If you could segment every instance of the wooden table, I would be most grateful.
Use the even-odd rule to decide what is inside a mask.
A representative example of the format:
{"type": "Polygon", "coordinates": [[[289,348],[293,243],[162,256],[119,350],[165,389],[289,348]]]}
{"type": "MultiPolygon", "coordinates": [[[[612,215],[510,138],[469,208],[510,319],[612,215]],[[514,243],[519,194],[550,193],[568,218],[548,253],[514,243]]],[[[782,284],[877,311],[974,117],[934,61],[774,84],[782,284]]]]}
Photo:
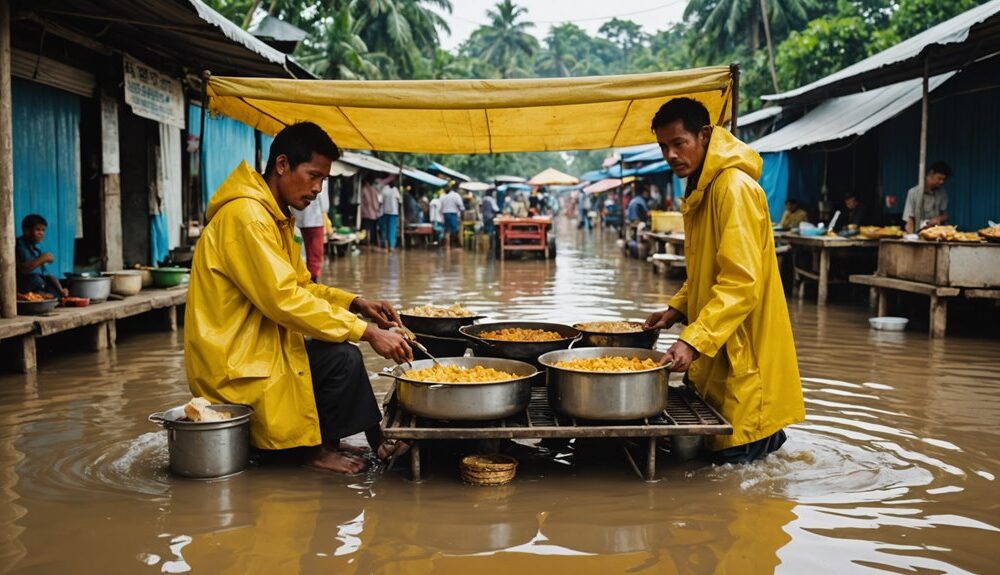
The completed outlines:
{"type": "Polygon", "coordinates": [[[800,300],[804,297],[804,280],[817,281],[817,305],[825,305],[828,298],[828,287],[831,282],[830,277],[830,266],[831,256],[834,251],[841,252],[868,252],[878,249],[879,241],[871,239],[861,239],[824,236],[814,237],[803,236],[791,233],[776,233],[775,237],[795,247],[812,250],[813,254],[818,254],[818,258],[813,258],[813,269],[807,270],[800,266],[798,261],[794,261],[794,280],[799,289],[798,294],[800,300]]]}
{"type": "Polygon", "coordinates": [[[549,255],[548,229],[552,224],[551,218],[498,218],[494,221],[500,242],[501,259],[503,259],[508,251],[542,251],[547,259],[549,255]]]}
{"type": "Polygon", "coordinates": [[[684,233],[646,232],[646,236],[653,244],[652,254],[649,259],[653,264],[655,270],[662,266],[665,272],[676,269],[686,269],[686,262],[684,255],[684,233]]]}

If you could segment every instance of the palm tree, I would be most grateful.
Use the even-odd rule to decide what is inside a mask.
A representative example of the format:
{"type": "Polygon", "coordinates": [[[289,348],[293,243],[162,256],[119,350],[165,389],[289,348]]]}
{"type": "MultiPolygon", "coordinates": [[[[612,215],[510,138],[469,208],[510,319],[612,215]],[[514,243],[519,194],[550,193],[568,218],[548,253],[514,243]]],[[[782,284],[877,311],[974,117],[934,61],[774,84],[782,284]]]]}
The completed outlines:
{"type": "Polygon", "coordinates": [[[753,53],[760,48],[760,33],[766,12],[768,27],[766,33],[773,31],[786,34],[808,20],[810,13],[817,8],[817,0],[761,0],[757,2],[750,0],[690,0],[684,11],[684,21],[692,21],[693,27],[702,37],[698,46],[700,54],[709,60],[715,60],[731,49],[746,44],[753,53]]]}
{"type": "Polygon", "coordinates": [[[301,47],[301,61],[319,76],[329,79],[365,79],[380,78],[380,64],[386,64],[384,55],[370,53],[367,46],[360,36],[360,21],[354,19],[351,13],[351,6],[345,3],[333,13],[320,19],[318,25],[319,34],[311,35],[301,47]]]}
{"type": "Polygon", "coordinates": [[[351,4],[353,13],[360,23],[360,36],[366,43],[371,51],[384,53],[397,67],[403,77],[412,77],[416,69],[420,56],[431,60],[440,42],[439,32],[451,32],[447,22],[435,9],[449,14],[453,8],[450,0],[353,0],[351,4]]]}
{"type": "Polygon", "coordinates": [[[512,0],[502,0],[494,8],[487,11],[490,24],[481,27],[475,31],[469,43],[482,59],[491,64],[497,69],[502,77],[507,78],[525,73],[525,63],[538,50],[538,40],[526,31],[534,25],[521,19],[527,14],[527,9],[514,4],[512,0]]]}
{"type": "Polygon", "coordinates": [[[569,77],[578,60],[570,53],[569,44],[565,34],[560,33],[559,27],[553,27],[545,41],[547,46],[536,62],[536,68],[541,76],[558,77],[569,77]]]}

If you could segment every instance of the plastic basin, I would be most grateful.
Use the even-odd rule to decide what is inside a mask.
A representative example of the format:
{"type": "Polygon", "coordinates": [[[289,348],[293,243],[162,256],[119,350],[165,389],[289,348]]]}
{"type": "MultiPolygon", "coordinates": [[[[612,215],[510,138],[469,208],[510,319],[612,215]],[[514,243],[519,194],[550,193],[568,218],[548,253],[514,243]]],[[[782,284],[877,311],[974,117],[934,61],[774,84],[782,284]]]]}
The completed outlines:
{"type": "Polygon", "coordinates": [[[188,268],[174,267],[166,267],[162,268],[154,268],[150,270],[153,278],[153,282],[154,286],[162,288],[174,287],[182,283],[189,272],[188,268]]]}
{"type": "Polygon", "coordinates": [[[904,331],[909,320],[907,318],[897,317],[874,317],[869,319],[869,324],[874,329],[886,331],[904,331]]]}

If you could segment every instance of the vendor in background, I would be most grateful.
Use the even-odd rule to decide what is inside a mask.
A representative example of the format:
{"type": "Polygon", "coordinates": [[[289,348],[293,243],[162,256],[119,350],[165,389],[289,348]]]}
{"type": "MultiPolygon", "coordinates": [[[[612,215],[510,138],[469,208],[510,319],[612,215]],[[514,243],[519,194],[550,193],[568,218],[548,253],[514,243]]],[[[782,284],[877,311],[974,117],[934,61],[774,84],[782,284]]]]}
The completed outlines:
{"type": "Polygon", "coordinates": [[[785,203],[785,210],[779,223],[778,227],[786,229],[797,229],[800,223],[808,221],[808,214],[799,204],[797,200],[789,199],[785,203]]]}
{"type": "Polygon", "coordinates": [[[488,190],[484,192],[483,200],[481,204],[481,212],[483,224],[483,232],[489,235],[493,235],[495,228],[494,219],[500,212],[499,207],[493,196],[494,190],[488,190]]]}
{"type": "Polygon", "coordinates": [[[304,243],[306,254],[307,265],[312,281],[317,282],[324,259],[325,237],[325,221],[328,217],[330,206],[329,194],[328,189],[329,179],[323,181],[322,190],[313,202],[301,210],[290,206],[290,211],[294,218],[296,226],[300,229],[304,243]]]}
{"type": "Polygon", "coordinates": [[[906,233],[915,233],[926,227],[945,224],[949,220],[948,209],[948,195],[943,186],[952,173],[951,169],[946,163],[939,161],[931,165],[926,175],[923,194],[919,185],[910,189],[907,194],[903,215],[906,233]]]}
{"type": "Polygon", "coordinates": [[[627,218],[629,223],[648,222],[649,214],[649,201],[651,193],[648,187],[643,187],[629,202],[627,209],[627,218]]]}
{"type": "Polygon", "coordinates": [[[697,100],[677,97],[661,106],[650,124],[666,161],[678,177],[687,178],[683,215],[687,279],[670,301],[666,310],[653,313],[644,326],[651,329],[667,329],[677,322],[688,324],[660,361],[674,371],[687,372],[685,379],[697,393],[733,424],[733,435],[713,437],[708,444],[717,463],[744,463],[759,459],[780,448],[787,438],[783,429],[806,418],[802,390],[788,309],[779,272],[766,195],[758,183],[763,163],[759,154],[722,127],[711,125],[708,110],[697,100]]]}
{"type": "Polygon", "coordinates": [[[68,290],[62,287],[58,279],[48,271],[47,264],[51,264],[56,260],[51,252],[42,252],[39,246],[46,236],[47,222],[41,215],[31,214],[24,217],[22,221],[22,235],[16,240],[15,251],[16,266],[17,270],[16,281],[17,292],[22,293],[34,292],[39,293],[44,293],[59,297],[68,295],[68,290]]]}
{"type": "Polygon", "coordinates": [[[458,248],[462,249],[461,227],[462,215],[465,209],[465,205],[463,200],[457,189],[455,182],[450,182],[449,189],[441,200],[440,208],[444,222],[444,242],[447,249],[451,248],[451,238],[456,238],[458,244],[458,248]]]}
{"type": "Polygon", "coordinates": [[[381,181],[380,196],[380,223],[381,245],[389,251],[394,251],[398,237],[399,213],[402,200],[399,190],[391,184],[396,176],[389,176],[381,181]]]}
{"type": "Polygon", "coordinates": [[[868,215],[866,207],[854,193],[846,195],[845,202],[846,213],[843,219],[843,224],[839,226],[841,228],[849,226],[856,228],[869,224],[868,215]]]}
{"type": "Polygon", "coordinates": [[[366,173],[362,179],[361,194],[361,210],[362,226],[367,235],[366,243],[370,246],[379,244],[378,237],[378,230],[380,214],[380,195],[374,184],[374,179],[370,174],[366,173]]]}
{"type": "Polygon", "coordinates": [[[207,208],[207,224],[195,248],[185,314],[184,347],[186,373],[191,393],[215,403],[251,405],[250,438],[253,446],[263,451],[308,447],[307,465],[348,475],[364,470],[368,463],[340,440],[364,431],[372,450],[384,461],[408,447],[383,438],[379,425],[382,416],[359,347],[351,342],[367,341],[378,355],[399,363],[412,360],[412,352],[404,337],[389,329],[401,325],[397,311],[387,302],[366,299],[339,289],[312,282],[293,237],[289,208],[304,209],[318,197],[333,162],[341,153],[324,130],[311,122],[287,126],[275,136],[263,176],[243,161],[214,192],[207,208]]]}
{"type": "Polygon", "coordinates": [[[525,194],[522,192],[513,196],[507,204],[505,211],[514,218],[525,218],[529,217],[528,206],[527,202],[525,198],[525,194]]]}
{"type": "Polygon", "coordinates": [[[441,201],[445,194],[444,190],[438,190],[433,196],[428,205],[429,221],[432,225],[434,233],[434,238],[435,242],[440,241],[443,236],[444,230],[444,218],[441,209],[441,201]]]}

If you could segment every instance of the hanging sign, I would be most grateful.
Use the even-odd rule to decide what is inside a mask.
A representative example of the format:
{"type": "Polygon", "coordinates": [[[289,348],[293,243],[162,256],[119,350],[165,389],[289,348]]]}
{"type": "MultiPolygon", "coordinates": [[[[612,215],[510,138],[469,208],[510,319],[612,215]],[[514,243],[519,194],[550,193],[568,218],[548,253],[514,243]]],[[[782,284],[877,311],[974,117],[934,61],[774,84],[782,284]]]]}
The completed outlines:
{"type": "Polygon", "coordinates": [[[126,54],[123,58],[125,101],[136,115],[180,128],[185,128],[183,88],[181,82],[161,73],[126,54]]]}
{"type": "Polygon", "coordinates": [[[118,105],[114,99],[107,97],[101,97],[102,161],[102,175],[120,174],[119,138],[118,119],[118,105]]]}

